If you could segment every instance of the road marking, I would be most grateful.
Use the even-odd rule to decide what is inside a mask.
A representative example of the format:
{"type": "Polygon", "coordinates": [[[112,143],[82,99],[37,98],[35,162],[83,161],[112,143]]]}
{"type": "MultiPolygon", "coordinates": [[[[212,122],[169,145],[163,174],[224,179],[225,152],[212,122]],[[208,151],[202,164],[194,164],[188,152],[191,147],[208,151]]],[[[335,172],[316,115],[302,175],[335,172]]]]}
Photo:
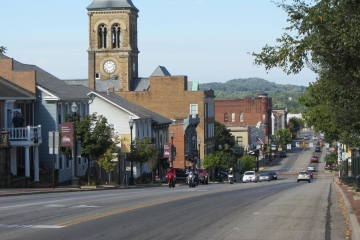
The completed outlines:
{"type": "Polygon", "coordinates": [[[49,205],[45,205],[45,207],[61,208],[67,207],[65,205],[55,204],[51,204],[49,205]]]}
{"type": "Polygon", "coordinates": [[[252,213],[256,215],[260,213],[258,212],[254,212],[256,213],[252,213]]]}
{"type": "Polygon", "coordinates": [[[92,206],[84,205],[81,205],[77,206],[73,206],[70,208],[96,208],[101,206],[92,206]]]}
{"type": "Polygon", "coordinates": [[[55,225],[58,226],[66,226],[78,224],[84,222],[93,220],[113,215],[133,210],[142,208],[161,204],[183,199],[199,196],[204,195],[204,193],[199,193],[194,195],[190,195],[172,198],[160,201],[156,201],[148,203],[131,206],[114,210],[106,212],[88,216],[70,220],[55,225]]]}
{"type": "Polygon", "coordinates": [[[10,225],[0,224],[0,228],[24,228],[41,229],[58,229],[66,227],[64,226],[45,225],[10,225]]]}

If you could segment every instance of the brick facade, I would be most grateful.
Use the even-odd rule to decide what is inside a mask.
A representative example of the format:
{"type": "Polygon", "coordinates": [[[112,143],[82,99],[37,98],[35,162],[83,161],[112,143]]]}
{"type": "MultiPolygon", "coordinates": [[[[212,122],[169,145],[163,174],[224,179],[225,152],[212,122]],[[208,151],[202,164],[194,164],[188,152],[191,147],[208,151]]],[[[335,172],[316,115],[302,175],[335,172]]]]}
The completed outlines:
{"type": "Polygon", "coordinates": [[[132,92],[114,92],[117,94],[139,105],[166,117],[174,120],[179,119],[186,119],[190,113],[190,104],[197,104],[198,108],[198,115],[200,119],[200,122],[196,129],[198,137],[201,141],[200,152],[201,152],[200,157],[202,160],[204,154],[213,153],[215,141],[213,136],[209,137],[210,136],[207,129],[214,124],[214,117],[211,117],[211,100],[213,101],[215,97],[213,90],[201,91],[187,91],[187,76],[164,76],[160,77],[150,77],[150,91],[132,92]]]}
{"type": "Polygon", "coordinates": [[[259,95],[254,98],[235,99],[229,100],[215,100],[215,120],[223,124],[227,127],[239,127],[256,126],[260,121],[263,126],[263,132],[266,138],[261,140],[267,141],[267,137],[272,134],[270,126],[271,126],[271,111],[272,103],[271,98],[266,95],[268,94],[262,94],[264,95],[259,95]]]}

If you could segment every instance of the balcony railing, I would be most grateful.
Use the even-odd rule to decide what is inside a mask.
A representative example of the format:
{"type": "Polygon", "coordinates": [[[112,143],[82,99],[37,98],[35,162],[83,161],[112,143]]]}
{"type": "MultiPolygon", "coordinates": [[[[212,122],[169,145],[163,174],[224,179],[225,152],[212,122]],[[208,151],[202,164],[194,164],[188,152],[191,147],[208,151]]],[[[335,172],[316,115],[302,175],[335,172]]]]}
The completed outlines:
{"type": "Polygon", "coordinates": [[[31,126],[15,128],[4,128],[4,130],[10,132],[9,137],[9,141],[37,141],[40,137],[41,139],[41,125],[37,126],[31,126]]]}

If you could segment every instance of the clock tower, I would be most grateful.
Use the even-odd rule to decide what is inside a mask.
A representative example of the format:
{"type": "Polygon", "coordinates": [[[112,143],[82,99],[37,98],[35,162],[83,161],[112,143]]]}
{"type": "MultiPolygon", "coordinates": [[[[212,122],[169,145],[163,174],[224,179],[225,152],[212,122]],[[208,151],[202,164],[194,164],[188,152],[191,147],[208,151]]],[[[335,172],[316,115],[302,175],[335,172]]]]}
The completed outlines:
{"type": "Polygon", "coordinates": [[[130,91],[130,85],[131,79],[138,77],[138,55],[139,53],[137,45],[137,20],[139,11],[134,5],[131,0],[95,0],[87,7],[89,19],[89,38],[88,61],[88,79],[89,87],[95,90],[99,90],[100,86],[114,86],[116,91],[130,91]]]}

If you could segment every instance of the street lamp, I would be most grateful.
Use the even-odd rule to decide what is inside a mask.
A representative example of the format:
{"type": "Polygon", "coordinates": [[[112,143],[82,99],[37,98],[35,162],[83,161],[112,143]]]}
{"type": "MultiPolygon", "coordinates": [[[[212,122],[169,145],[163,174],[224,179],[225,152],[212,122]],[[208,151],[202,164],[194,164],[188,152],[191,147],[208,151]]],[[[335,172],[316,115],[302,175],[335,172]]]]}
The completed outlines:
{"type": "Polygon", "coordinates": [[[74,142],[73,153],[74,170],[74,174],[72,180],[71,178],[71,183],[72,187],[79,188],[80,186],[79,182],[79,178],[77,176],[77,166],[78,162],[77,157],[77,149],[76,130],[76,115],[78,108],[77,104],[74,101],[71,106],[71,110],[73,113],[73,144],[74,142]]]}
{"type": "Polygon", "coordinates": [[[271,141],[270,137],[268,141],[269,151],[269,156],[268,159],[270,163],[271,160],[271,141]]]}
{"type": "MultiPolygon", "coordinates": [[[[197,140],[198,148],[198,156],[199,166],[200,164],[200,150],[201,140],[199,139],[197,140]]],[[[199,167],[198,165],[197,167],[199,167]]]]}
{"type": "Polygon", "coordinates": [[[130,140],[130,152],[131,160],[130,158],[131,167],[131,171],[129,181],[129,185],[135,185],[135,183],[133,175],[133,155],[132,157],[133,151],[132,134],[133,127],[134,123],[134,120],[131,118],[129,121],[130,131],[131,135],[130,140]]]}
{"type": "Polygon", "coordinates": [[[174,132],[171,131],[170,133],[171,141],[171,153],[170,166],[173,166],[173,159],[174,161],[173,157],[174,159],[173,144],[174,132]]]}

